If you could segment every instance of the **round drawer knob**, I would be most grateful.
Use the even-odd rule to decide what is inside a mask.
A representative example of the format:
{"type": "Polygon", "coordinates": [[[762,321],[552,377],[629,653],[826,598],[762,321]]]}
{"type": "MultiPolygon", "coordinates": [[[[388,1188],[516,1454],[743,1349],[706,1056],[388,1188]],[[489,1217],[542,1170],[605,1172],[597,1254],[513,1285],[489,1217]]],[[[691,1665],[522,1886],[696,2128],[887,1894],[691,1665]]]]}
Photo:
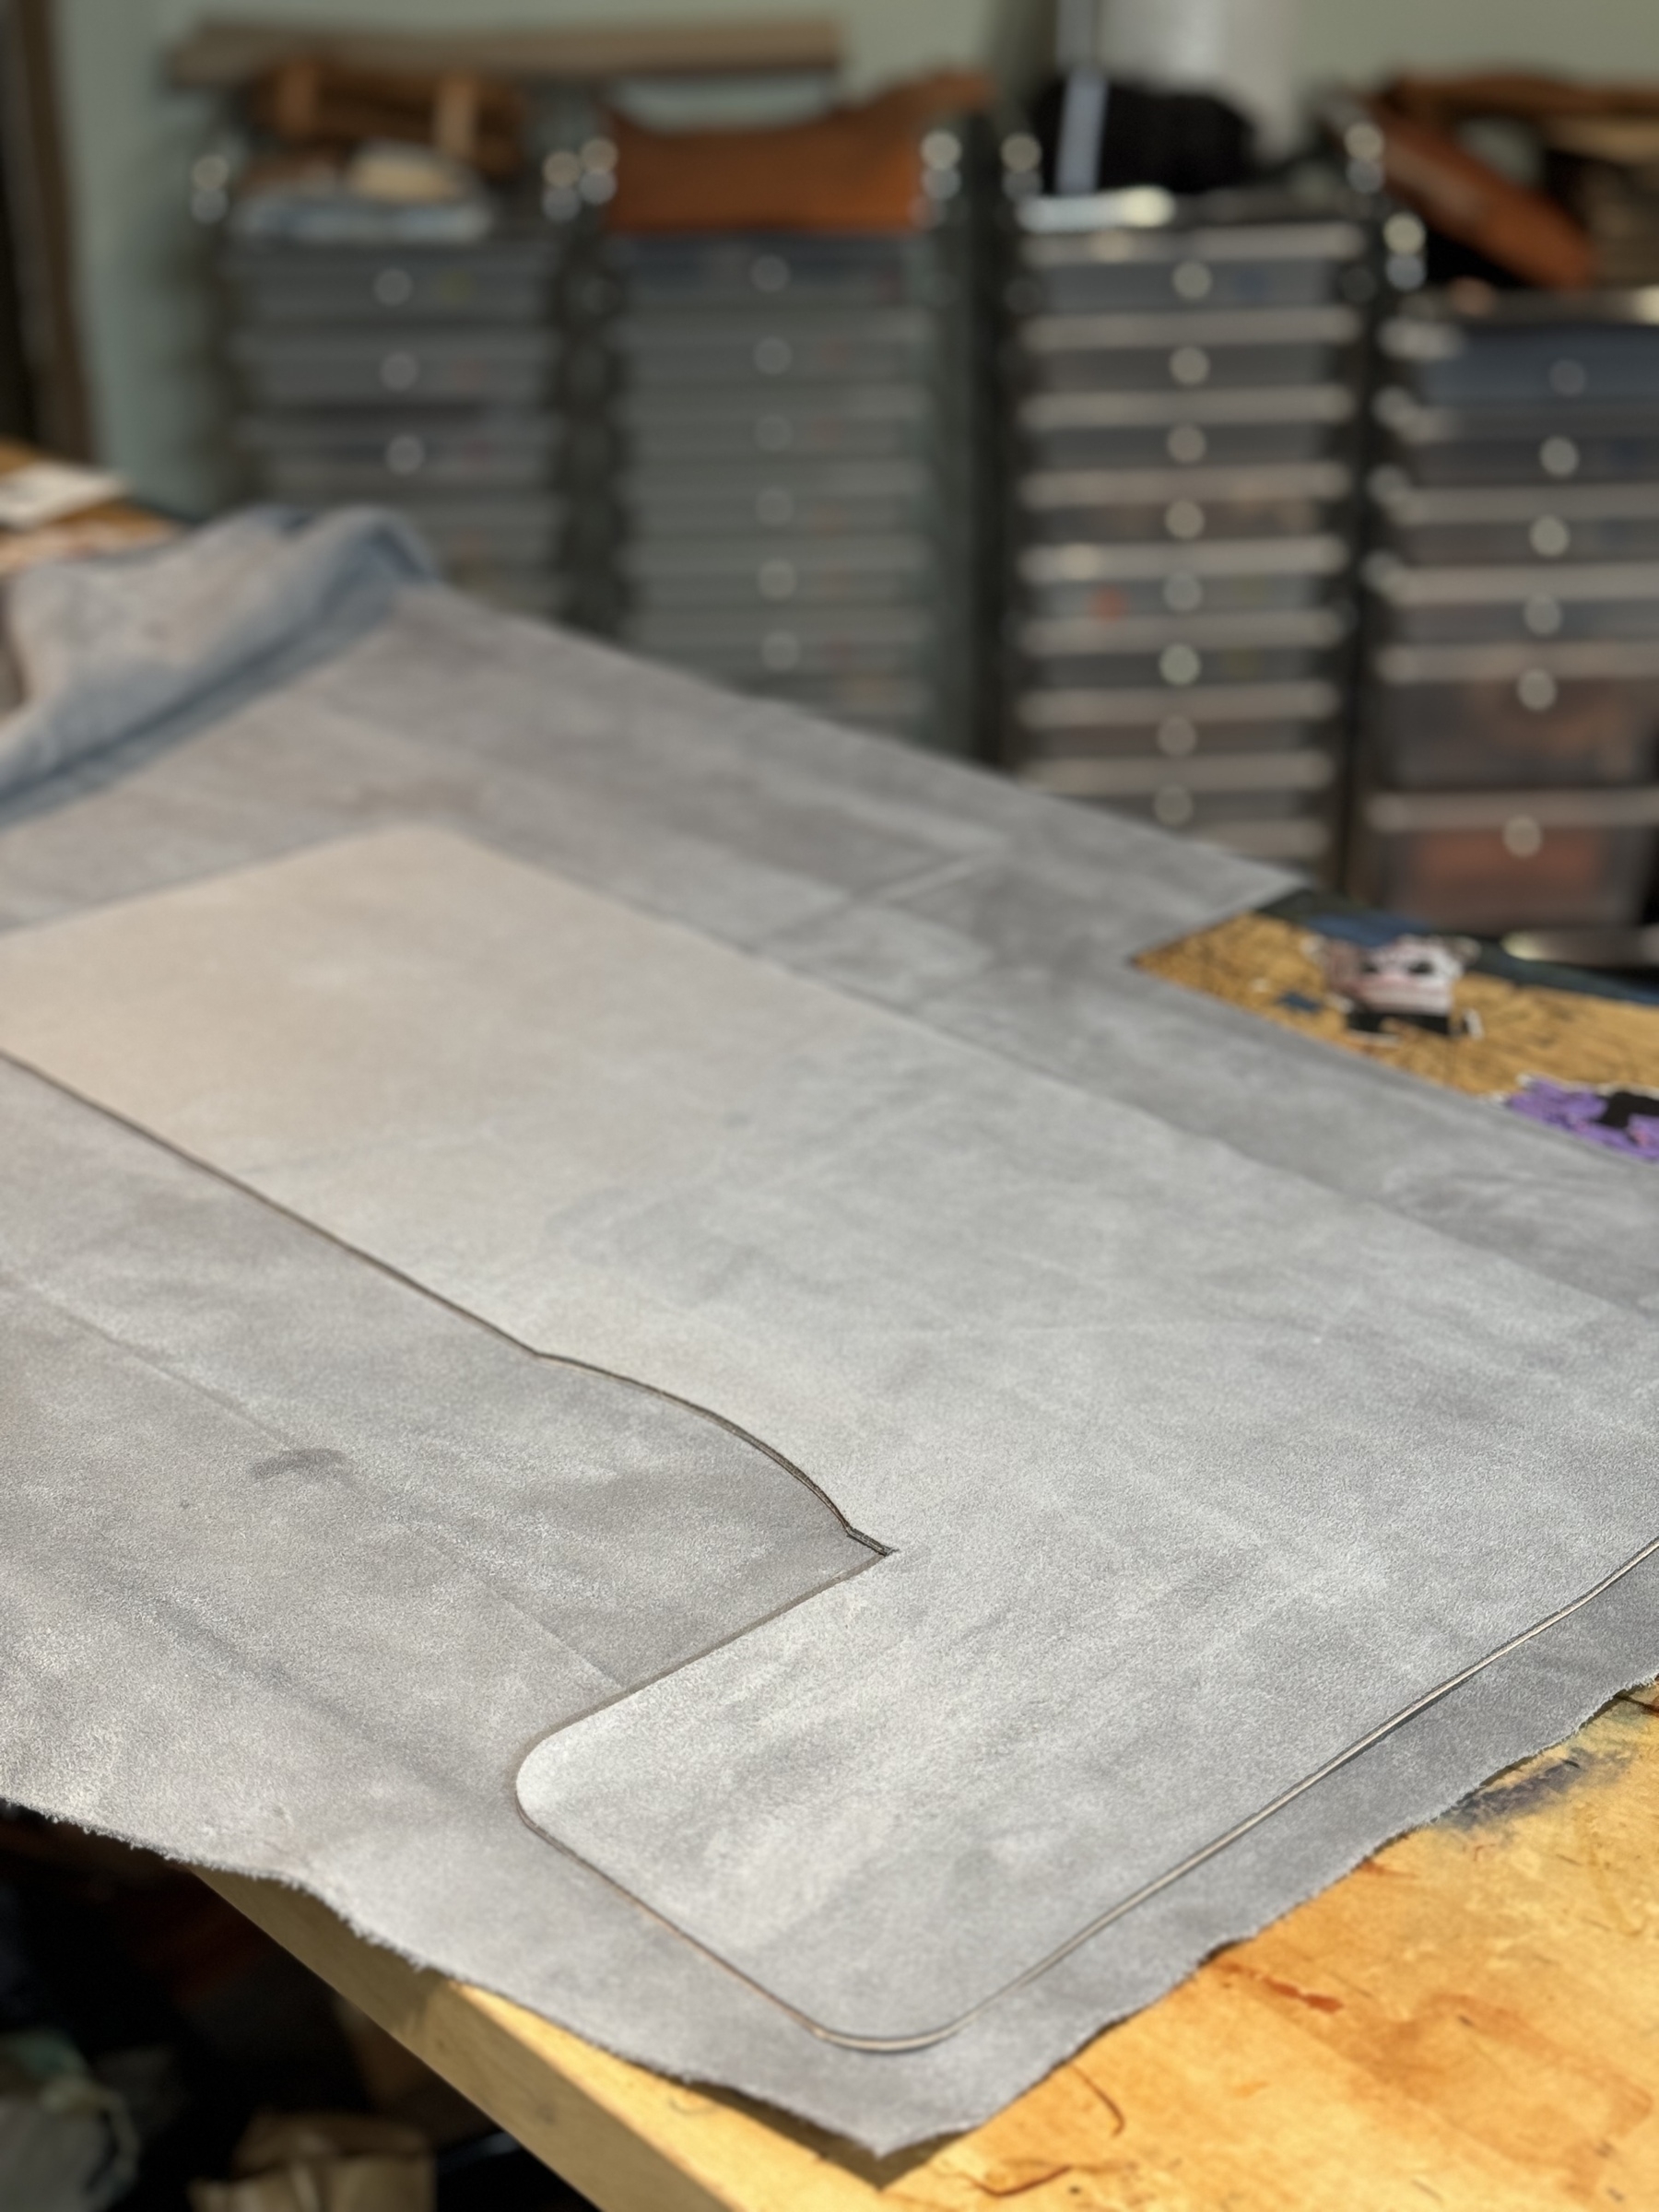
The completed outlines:
{"type": "Polygon", "coordinates": [[[1529,533],[1529,543],[1535,555],[1546,559],[1559,559],[1569,551],[1571,541],[1571,528],[1560,518],[1546,514],[1535,520],[1529,533]]]}
{"type": "Polygon", "coordinates": [[[1200,678],[1203,665],[1200,654],[1189,644],[1179,642],[1167,646],[1160,654],[1159,663],[1159,674],[1166,684],[1175,687],[1186,687],[1194,684],[1200,678]]]}
{"type": "Polygon", "coordinates": [[[1207,439],[1203,429],[1194,424],[1180,424],[1171,429],[1167,437],[1167,449],[1170,458],[1180,465],[1191,465],[1202,461],[1207,453],[1207,439]]]}
{"type": "Polygon", "coordinates": [[[384,459],[388,472],[404,477],[416,474],[425,465],[427,452],[423,440],[412,434],[403,433],[391,438],[385,449],[384,459]]]}
{"type": "Polygon", "coordinates": [[[780,674],[788,673],[797,668],[801,660],[801,646],[799,638],[792,631],[780,630],[768,633],[760,642],[760,658],[763,665],[770,673],[780,674]]]}
{"type": "Polygon", "coordinates": [[[1185,387],[1194,387],[1205,383],[1210,375],[1211,366],[1209,356],[1201,347],[1184,345],[1176,348],[1170,358],[1169,368],[1172,382],[1185,387]]]}
{"type": "Polygon", "coordinates": [[[1201,262],[1189,260],[1176,265],[1171,273],[1171,286],[1177,296],[1186,302],[1196,302],[1207,298],[1213,289],[1214,279],[1211,270],[1201,262]]]}
{"type": "Polygon", "coordinates": [[[374,277],[372,287],[373,296],[378,304],[390,309],[396,309],[407,304],[414,293],[414,279],[408,271],[399,267],[393,266],[381,269],[374,277]]]}
{"type": "Polygon", "coordinates": [[[794,364],[794,350],[787,340],[780,336],[764,336],[755,345],[753,355],[754,366],[759,374],[772,376],[785,374],[794,364]]]}
{"type": "Polygon", "coordinates": [[[1529,712],[1540,713],[1548,712],[1557,703],[1559,689],[1556,680],[1548,671],[1541,668],[1531,668],[1523,673],[1516,682],[1516,694],[1520,704],[1529,712]]]}
{"type": "Polygon", "coordinates": [[[418,358],[409,352],[398,351],[385,356],[380,364],[380,380],[383,387],[390,392],[400,393],[411,390],[419,380],[420,367],[418,358]]]}
{"type": "Polygon", "coordinates": [[[1206,528],[1206,518],[1203,508],[1194,501],[1187,499],[1180,499],[1171,503],[1164,514],[1165,528],[1169,535],[1179,540],[1194,540],[1203,535],[1206,528]]]}

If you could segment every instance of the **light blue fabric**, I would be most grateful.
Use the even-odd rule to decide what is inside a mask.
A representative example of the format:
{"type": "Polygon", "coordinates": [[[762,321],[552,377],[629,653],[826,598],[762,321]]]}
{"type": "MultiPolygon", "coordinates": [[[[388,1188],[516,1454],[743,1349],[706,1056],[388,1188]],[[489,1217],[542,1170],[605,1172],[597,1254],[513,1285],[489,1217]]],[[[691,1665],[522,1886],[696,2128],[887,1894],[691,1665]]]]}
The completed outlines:
{"type": "MultiPolygon", "coordinates": [[[[547,1411],[572,1474],[618,1434],[605,1394],[547,1394],[546,1364],[447,1312],[253,1197],[17,1068],[0,1072],[0,1232],[15,1320],[3,1343],[37,1425],[0,1502],[19,1603],[0,1618],[0,1794],[195,1858],[305,1882],[372,1935],[662,2068],[731,2085],[883,2148],[976,2121],[1104,2024],[1659,1665],[1655,1575],[1639,1571],[928,2050],[884,2055],[827,2044],[730,1970],[734,1964],[835,2028],[946,2026],[937,1999],[970,1998],[1246,1806],[1312,1717],[1335,1741],[1457,1654],[1594,1574],[1649,1525],[1659,1177],[1475,1101],[1421,1087],[1133,971],[1134,951],[1281,890],[1276,873],[678,677],[418,584],[392,584],[376,620],[335,622],[350,578],[333,569],[325,654],[311,632],[178,693],[176,707],[0,809],[0,927],[27,928],[382,827],[434,825],[751,955],[773,983],[800,975],[894,1024],[794,1096],[793,1122],[735,1124],[732,1156],[768,1170],[629,1213],[626,1189],[588,1209],[586,1249],[615,1263],[610,1328],[706,1262],[711,1222],[734,1238],[721,1295],[751,1296],[787,1249],[800,1270],[754,1316],[756,1391],[792,1387],[780,1351],[816,1345],[819,1387],[790,1416],[860,1524],[900,1548],[843,1582],[837,1524],[790,1519],[771,1619],[688,1665],[654,1597],[591,1606],[580,1634],[525,1539],[537,1497],[503,1481],[547,1411]],[[511,1784],[547,1719],[648,1673],[647,1629],[670,1671],[552,1739],[536,1814],[609,1880],[524,1824],[511,1784]],[[1090,1670],[1157,1592],[1171,1668],[1115,1707],[1090,1670]],[[856,1332],[902,1288],[928,1303],[914,1387],[856,1332]],[[977,1328],[958,1495],[947,1453],[920,1450],[902,1495],[885,1473],[959,1418],[935,1386],[977,1328]],[[829,1294],[834,1271],[870,1277],[884,1228],[924,1205],[925,1236],[878,1302],[829,1294]],[[987,1606],[941,1641],[931,1592],[977,1560],[987,1606]],[[484,1478],[442,1573],[418,1571],[478,1448],[484,1478]],[[815,1166],[841,1201],[801,1234],[815,1166]],[[825,1535],[826,1556],[794,1580],[799,1528],[825,1535]],[[386,1510],[377,1587],[361,1503],[386,1510]],[[993,1244],[1020,1277],[969,1282],[993,1244]],[[627,1898],[621,1882],[700,1938],[700,1950],[627,1898]],[[1079,1414],[1116,1405],[1091,1458],[1079,1414]],[[74,1554],[51,1537],[73,1492],[74,1554]],[[1022,1359],[1018,1307],[1044,1334],[1022,1359]]],[[[61,606],[18,602],[18,630],[76,716],[110,689],[87,614],[109,571],[63,572],[61,606]]],[[[751,1385],[713,1291],[690,1308],[715,1412],[751,1385]]],[[[591,1551],[590,1595],[644,1523],[624,1483],[591,1551]]],[[[178,551],[129,572],[166,606],[178,551]]],[[[629,1430],[643,1479],[659,1447],[652,1426],[629,1430]]]]}
{"type": "Polygon", "coordinates": [[[0,727],[0,798],[89,758],[135,733],[185,711],[304,638],[347,598],[365,626],[382,615],[395,588],[437,575],[430,558],[410,526],[385,510],[345,509],[313,521],[274,509],[248,511],[191,535],[176,545],[85,562],[51,563],[25,571],[9,586],[8,631],[26,700],[0,727]]]}

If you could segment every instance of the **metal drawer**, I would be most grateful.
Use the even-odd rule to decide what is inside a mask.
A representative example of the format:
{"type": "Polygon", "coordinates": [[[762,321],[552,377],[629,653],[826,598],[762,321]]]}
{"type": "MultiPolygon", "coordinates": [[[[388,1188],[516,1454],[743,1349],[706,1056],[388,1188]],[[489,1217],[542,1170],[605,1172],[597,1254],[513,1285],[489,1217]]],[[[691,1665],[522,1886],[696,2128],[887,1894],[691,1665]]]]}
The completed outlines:
{"type": "Polygon", "coordinates": [[[806,608],[782,615],[685,614],[647,610],[626,615],[621,632],[626,641],[643,651],[731,681],[770,687],[774,679],[850,676],[914,677],[931,670],[942,641],[939,622],[928,612],[910,608],[847,610],[806,608]]]}
{"type": "MultiPolygon", "coordinates": [[[[1123,227],[1025,236],[1020,242],[1021,299],[1028,288],[1037,310],[1064,314],[1192,309],[1313,307],[1338,300],[1345,270],[1366,253],[1366,235],[1357,225],[1308,222],[1144,229],[1123,227]]],[[[1059,203],[1028,203],[1019,212],[1023,224],[1044,218],[1059,203]]]]}
{"type": "Polygon", "coordinates": [[[935,527],[941,511],[941,488],[935,470],[916,460],[841,463],[782,458],[747,466],[728,463],[711,469],[691,464],[627,472],[617,480],[617,500],[633,530],[641,537],[709,539],[754,534],[797,536],[877,535],[935,527]]]}
{"type": "Polygon", "coordinates": [[[219,265],[241,317],[258,325],[360,324],[394,329],[457,322],[518,324],[547,322],[563,254],[555,240],[548,238],[513,243],[491,242],[461,249],[372,249],[279,244],[238,246],[219,265]]]}
{"type": "Polygon", "coordinates": [[[772,301],[879,307],[910,303],[947,306],[960,296],[949,265],[951,248],[947,241],[915,238],[788,235],[609,239],[605,252],[608,267],[630,305],[750,306],[772,301]]]}
{"type": "Polygon", "coordinates": [[[1310,462],[1331,451],[1334,441],[1355,421],[1355,394],[1344,384],[1308,387],[1256,387],[1200,393],[1089,392],[1047,393],[1027,396],[1016,411],[1025,453],[1038,468],[1149,468],[1171,462],[1178,466],[1245,467],[1310,462]]]}
{"type": "Polygon", "coordinates": [[[1362,807],[1363,853],[1371,901],[1436,925],[1495,935],[1530,926],[1618,926],[1639,919],[1648,894],[1659,844],[1659,788],[1590,792],[1525,790],[1484,794],[1374,794],[1362,807]]]}
{"type": "Polygon", "coordinates": [[[1638,783],[1653,775],[1659,754],[1659,642],[1654,644],[1454,647],[1390,646],[1378,651],[1371,705],[1371,745],[1378,774],[1406,789],[1638,783]]]}
{"type": "Polygon", "coordinates": [[[1617,483],[1632,479],[1659,480],[1659,406],[1592,408],[1424,407],[1396,385],[1376,395],[1376,410],[1401,469],[1416,482],[1430,485],[1617,483]]]}
{"type": "Polygon", "coordinates": [[[236,425],[236,443],[253,460],[266,491],[304,504],[422,494],[428,491],[544,487],[559,462],[566,439],[562,418],[547,413],[438,412],[352,410],[342,413],[297,413],[243,418],[236,425]]]}
{"type": "Polygon", "coordinates": [[[560,351],[559,339],[547,330],[501,327],[448,331],[427,327],[389,337],[376,334],[264,328],[240,331],[231,339],[231,353],[256,404],[266,406],[429,405],[434,402],[512,406],[540,402],[550,391],[560,351]]]}
{"type": "Polygon", "coordinates": [[[1348,549],[1342,538],[1329,533],[1311,537],[1201,542],[1196,545],[1073,542],[1027,546],[1016,559],[1023,609],[1034,617],[1053,618],[1090,618],[1104,621],[1211,612],[1279,611],[1312,606],[1325,597],[1347,566],[1348,549]]]}
{"type": "Polygon", "coordinates": [[[634,314],[613,327],[612,338],[629,384],[637,391],[679,390],[692,385],[756,386],[758,396],[772,388],[818,383],[904,383],[928,376],[941,351],[944,335],[938,319],[924,310],[901,308],[853,317],[816,312],[763,318],[747,315],[634,314]]]}
{"type": "Polygon", "coordinates": [[[1417,487],[1393,469],[1377,471],[1372,486],[1385,542],[1406,559],[1426,564],[1563,563],[1614,560],[1659,560],[1659,483],[1559,483],[1465,488],[1417,487]]]}
{"type": "Polygon", "coordinates": [[[1383,326],[1380,347],[1406,387],[1430,405],[1460,407],[1486,405],[1549,406],[1580,402],[1659,404],[1659,322],[1570,320],[1536,325],[1402,316],[1383,326]]]}
{"type": "Polygon", "coordinates": [[[1659,639],[1659,564],[1576,564],[1545,568],[1535,562],[1523,567],[1412,568],[1383,555],[1368,563],[1368,577],[1393,641],[1402,642],[1508,642],[1659,639]]]}
{"type": "Polygon", "coordinates": [[[943,584],[937,547],[926,537],[900,535],[867,539],[786,541],[759,545],[750,537],[706,540],[635,541],[623,551],[618,561],[635,608],[662,610],[698,607],[759,610],[797,606],[918,605],[936,597],[943,584]]]}
{"type": "Polygon", "coordinates": [[[752,462],[759,456],[863,459],[900,458],[931,453],[939,433],[939,412],[933,394],[926,386],[899,385],[769,394],[764,403],[716,391],[707,396],[629,394],[618,406],[617,420],[633,464],[752,462]]]}
{"type": "Polygon", "coordinates": [[[1042,391],[1246,389],[1284,384],[1309,385],[1333,380],[1362,336],[1363,324],[1354,309],[1338,305],[1290,311],[1248,310],[1209,312],[1030,316],[1017,326],[1015,345],[1019,374],[1027,386],[1042,391]]]}
{"type": "Polygon", "coordinates": [[[1113,801],[1152,800],[1173,792],[1182,792],[1196,800],[1262,804],[1278,810],[1299,811],[1310,795],[1328,793],[1336,779],[1336,764],[1331,753],[1314,746],[1258,753],[1243,752],[1172,760],[1163,755],[1125,753],[1061,756],[1030,760],[1019,769],[1019,780],[1062,795],[1113,801]]]}
{"type": "Polygon", "coordinates": [[[1201,687],[1293,683],[1324,676],[1332,654],[1349,632],[1349,612],[1345,606],[1317,606],[1269,614],[1206,615],[1190,618],[1026,620],[1017,629],[1028,681],[1035,686],[1164,688],[1174,705],[1180,694],[1201,687]]]}
{"type": "Polygon", "coordinates": [[[1332,511],[1353,495],[1355,474],[1344,461],[1326,459],[1280,467],[1227,467],[1032,470],[1017,478],[1015,492],[1028,535],[1039,540],[1067,543],[1085,536],[1124,541],[1162,541],[1188,545],[1209,539],[1317,535],[1330,524],[1332,511]]]}

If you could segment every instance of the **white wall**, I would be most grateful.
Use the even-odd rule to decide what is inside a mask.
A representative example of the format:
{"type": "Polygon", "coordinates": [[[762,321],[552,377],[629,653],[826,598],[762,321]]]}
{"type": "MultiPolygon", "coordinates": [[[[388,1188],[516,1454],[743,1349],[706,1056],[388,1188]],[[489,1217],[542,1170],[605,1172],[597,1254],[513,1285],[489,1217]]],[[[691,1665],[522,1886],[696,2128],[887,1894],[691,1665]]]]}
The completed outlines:
{"type": "Polygon", "coordinates": [[[129,472],[143,493],[189,508],[212,496],[212,403],[210,299],[203,279],[200,241],[185,215],[184,179],[206,117],[200,101],[167,93],[157,61],[161,39],[159,0],[60,0],[58,62],[77,253],[80,309],[94,428],[101,455],[129,472]]]}
{"type": "MultiPolygon", "coordinates": [[[[838,16],[843,23],[852,77],[866,85],[934,64],[978,54],[996,0],[143,0],[166,39],[171,39],[206,18],[225,21],[240,16],[265,24],[290,22],[335,30],[346,26],[416,31],[480,25],[495,28],[639,20],[655,23],[715,17],[838,16]]],[[[131,5],[131,0],[68,0],[87,12],[108,18],[131,5]]]]}
{"type": "MultiPolygon", "coordinates": [[[[935,65],[976,60],[991,51],[994,32],[1045,3],[1041,0],[58,0],[65,122],[81,258],[81,293],[95,416],[103,456],[127,472],[142,493],[192,510],[216,499],[217,381],[211,369],[211,303],[202,271],[201,242],[185,216],[185,172],[209,117],[203,100],[168,90],[161,60],[167,45],[204,16],[414,29],[482,22],[501,26],[685,16],[837,12],[846,26],[850,82],[858,88],[935,65]]],[[[1394,66],[1517,62],[1578,71],[1659,76],[1659,9],[1652,0],[1302,0],[1300,65],[1305,79],[1372,75],[1394,66]]]]}
{"type": "Polygon", "coordinates": [[[1300,47],[1304,72],[1311,79],[1376,76],[1402,67],[1437,68],[1506,64],[1530,65],[1583,76],[1659,78],[1659,10],[1653,0],[1302,0],[1303,28],[1300,47]]]}

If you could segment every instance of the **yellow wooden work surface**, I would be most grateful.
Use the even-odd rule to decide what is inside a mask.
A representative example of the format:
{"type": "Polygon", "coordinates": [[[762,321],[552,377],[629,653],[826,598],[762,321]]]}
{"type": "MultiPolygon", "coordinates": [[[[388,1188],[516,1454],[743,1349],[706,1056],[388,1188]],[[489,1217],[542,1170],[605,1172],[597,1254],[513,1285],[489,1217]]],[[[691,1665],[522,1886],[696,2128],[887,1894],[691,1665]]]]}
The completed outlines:
{"type": "Polygon", "coordinates": [[[1460,1018],[1476,1018],[1468,1032],[1447,1036],[1395,1021],[1375,1033],[1356,1032],[1339,1008],[1317,959],[1318,929],[1257,912],[1239,915],[1141,956],[1135,964],[1144,971],[1234,1005],[1284,1028],[1432,1083],[1482,1098],[1503,1098],[1539,1076],[1586,1086],[1659,1086],[1659,1007],[1655,1004],[1512,981],[1472,971],[1459,977],[1454,1000],[1460,1018]]]}
{"type": "Polygon", "coordinates": [[[1541,2212],[1571,2206],[1659,2207],[1659,1693],[1617,1700],[1567,1744],[1500,1778],[1452,1817],[1396,1841],[1256,1938],[1224,1951],[1159,2004],[1104,2034],[1003,2112],[971,2134],[877,2163],[759,2108],[652,2076],[498,1998],[417,1969],[355,1936],[314,1899],[274,1884],[215,1873],[203,1877],[608,2212],[1541,2212]]]}
{"type": "MultiPolygon", "coordinates": [[[[142,546],[158,543],[176,535],[178,526],[119,496],[77,510],[56,522],[21,530],[0,529],[0,580],[43,561],[128,551],[142,546]]],[[[0,439],[0,478],[39,462],[56,458],[18,441],[0,439]]]]}

